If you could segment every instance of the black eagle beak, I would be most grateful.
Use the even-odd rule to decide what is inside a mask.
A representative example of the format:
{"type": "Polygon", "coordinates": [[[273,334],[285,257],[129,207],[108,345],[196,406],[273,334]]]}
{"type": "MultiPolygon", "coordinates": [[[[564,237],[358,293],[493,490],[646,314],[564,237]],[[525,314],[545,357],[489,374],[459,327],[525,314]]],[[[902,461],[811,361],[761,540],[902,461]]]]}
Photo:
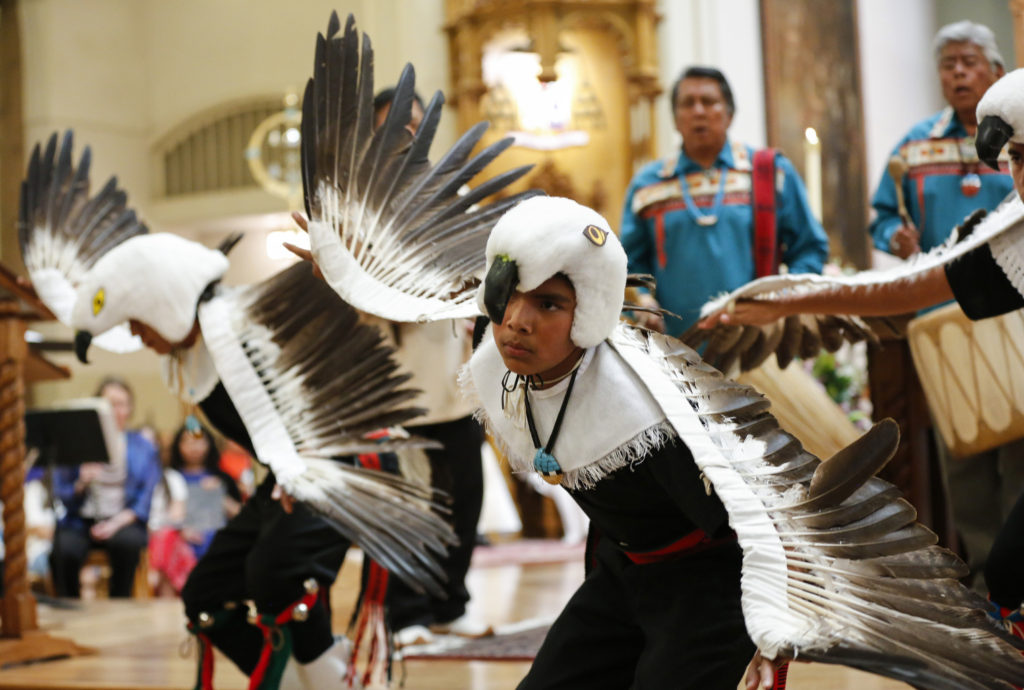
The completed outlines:
{"type": "Polygon", "coordinates": [[[484,302],[487,314],[493,323],[498,324],[502,323],[508,303],[518,284],[518,268],[516,262],[505,256],[498,256],[494,260],[486,276],[484,284],[484,302]]]}
{"type": "Polygon", "coordinates": [[[984,117],[978,126],[975,141],[976,149],[979,159],[995,170],[999,170],[998,156],[1003,148],[1014,134],[1013,128],[1004,120],[997,116],[989,115],[984,117]]]}
{"type": "Polygon", "coordinates": [[[91,333],[87,331],[77,331],[75,335],[75,340],[74,345],[76,355],[80,362],[88,364],[87,353],[93,337],[91,333]]]}

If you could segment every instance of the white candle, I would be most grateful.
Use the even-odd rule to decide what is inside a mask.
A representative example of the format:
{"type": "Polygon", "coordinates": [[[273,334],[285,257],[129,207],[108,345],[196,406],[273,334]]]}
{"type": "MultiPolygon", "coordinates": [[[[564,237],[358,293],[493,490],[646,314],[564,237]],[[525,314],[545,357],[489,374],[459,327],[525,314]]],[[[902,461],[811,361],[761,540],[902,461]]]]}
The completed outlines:
{"type": "Polygon", "coordinates": [[[809,127],[805,131],[805,140],[804,144],[805,154],[805,164],[804,169],[806,186],[810,207],[815,218],[820,222],[822,218],[822,193],[821,170],[821,145],[815,130],[809,127]]]}

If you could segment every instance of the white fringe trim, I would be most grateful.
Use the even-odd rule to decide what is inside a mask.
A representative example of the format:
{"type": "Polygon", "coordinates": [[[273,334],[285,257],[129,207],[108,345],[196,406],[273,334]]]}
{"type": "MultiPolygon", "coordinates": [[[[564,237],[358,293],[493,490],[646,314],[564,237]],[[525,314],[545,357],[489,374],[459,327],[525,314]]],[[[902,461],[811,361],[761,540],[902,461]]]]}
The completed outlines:
{"type": "MultiPolygon", "coordinates": [[[[609,454],[591,463],[563,474],[560,485],[569,490],[584,490],[593,488],[600,481],[612,473],[627,466],[633,467],[641,462],[651,453],[677,438],[670,424],[666,421],[645,430],[609,454]]],[[[473,417],[483,425],[514,472],[534,473],[533,457],[525,458],[516,456],[498,434],[494,433],[490,419],[479,399],[468,363],[459,369],[458,384],[463,395],[474,407],[473,417]]]]}
{"type": "Polygon", "coordinates": [[[991,251],[994,259],[1005,274],[1011,284],[1020,294],[1024,295],[1024,231],[1017,230],[1004,233],[993,238],[990,243],[991,251]]]}

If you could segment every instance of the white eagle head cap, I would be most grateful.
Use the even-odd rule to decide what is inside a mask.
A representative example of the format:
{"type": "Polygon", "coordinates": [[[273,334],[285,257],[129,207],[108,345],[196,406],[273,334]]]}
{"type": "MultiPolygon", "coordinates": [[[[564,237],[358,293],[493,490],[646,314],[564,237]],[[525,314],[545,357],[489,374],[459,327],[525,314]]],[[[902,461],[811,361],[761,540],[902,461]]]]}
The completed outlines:
{"type": "Polygon", "coordinates": [[[185,339],[193,328],[198,300],[208,285],[221,277],[230,265],[224,253],[169,233],[138,235],[118,245],[101,257],[85,275],[77,290],[71,325],[77,332],[76,347],[82,360],[90,338],[132,318],[154,328],[167,342],[176,343],[185,339]]]}
{"type": "Polygon", "coordinates": [[[990,166],[998,170],[998,156],[1007,142],[1024,143],[1024,69],[1018,69],[1004,75],[987,90],[978,104],[976,111],[977,120],[979,124],[976,136],[976,148],[980,159],[990,166]]]}
{"type": "Polygon", "coordinates": [[[522,201],[504,214],[491,231],[486,248],[487,274],[477,296],[478,307],[496,323],[502,320],[508,301],[514,290],[528,292],[559,273],[566,275],[575,289],[576,305],[570,337],[574,344],[583,348],[595,346],[609,336],[618,322],[622,306],[627,273],[627,260],[623,248],[604,217],[595,211],[566,198],[538,196],[522,201]]]}

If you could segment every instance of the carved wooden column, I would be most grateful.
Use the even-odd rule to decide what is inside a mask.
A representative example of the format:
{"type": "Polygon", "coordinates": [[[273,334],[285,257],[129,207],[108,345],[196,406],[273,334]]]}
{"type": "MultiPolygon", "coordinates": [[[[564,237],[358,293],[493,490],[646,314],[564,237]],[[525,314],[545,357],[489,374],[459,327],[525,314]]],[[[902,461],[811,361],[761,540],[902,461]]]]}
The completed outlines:
{"type": "Polygon", "coordinates": [[[0,636],[0,666],[12,663],[88,653],[92,651],[61,638],[52,637],[39,631],[36,618],[36,603],[28,588],[26,546],[26,528],[23,504],[25,475],[25,459],[24,398],[26,373],[30,368],[37,375],[48,378],[68,377],[67,371],[46,362],[29,348],[25,336],[28,322],[51,319],[52,315],[29,288],[19,285],[14,273],[0,264],[0,499],[3,503],[3,536],[5,548],[4,575],[4,595],[0,605],[2,632],[0,636]]]}
{"type": "Polygon", "coordinates": [[[21,46],[20,35],[19,0],[0,0],[0,104],[0,160],[0,229],[0,257],[8,266],[19,267],[21,262],[15,229],[20,195],[20,172],[25,161],[21,46]]]}
{"type": "Polygon", "coordinates": [[[635,169],[657,157],[656,120],[654,104],[662,89],[659,82],[658,69],[656,28],[659,20],[653,0],[646,0],[637,3],[634,26],[635,36],[635,65],[628,75],[633,91],[631,95],[631,106],[638,111],[638,122],[634,126],[644,128],[633,139],[633,161],[635,169]]]}
{"type": "Polygon", "coordinates": [[[1017,68],[1024,65],[1024,0],[1009,0],[1009,8],[1013,18],[1014,44],[1017,68]]]}
{"type": "Polygon", "coordinates": [[[0,413],[0,499],[3,503],[3,514],[5,557],[4,562],[4,594],[2,602],[2,632],[4,637],[20,636],[22,632],[36,629],[35,602],[28,589],[26,549],[26,529],[23,505],[23,491],[25,475],[23,363],[27,355],[27,346],[24,339],[25,323],[19,316],[19,306],[15,299],[0,301],[0,413]]]}
{"type": "MultiPolygon", "coordinates": [[[[445,30],[448,36],[450,86],[449,101],[457,110],[460,133],[490,116],[493,124],[479,144],[486,147],[505,135],[515,136],[516,142],[491,169],[492,174],[525,164],[553,166],[557,177],[567,174],[581,204],[604,200],[596,209],[612,219],[619,218],[625,190],[638,167],[656,157],[654,101],[660,93],[656,28],[659,19],[655,0],[445,0],[445,30]],[[538,81],[542,88],[535,91],[526,88],[518,95],[509,93],[502,84],[484,83],[483,60],[485,51],[533,53],[539,64],[539,73],[517,75],[538,81]],[[593,104],[600,117],[592,119],[571,117],[546,126],[537,114],[549,105],[536,93],[558,93],[558,89],[547,89],[560,80],[564,60],[579,70],[565,69],[574,98],[593,104]],[[511,37],[520,42],[516,47],[494,47],[511,37]],[[510,105],[505,111],[494,108],[495,104],[510,105]]],[[[506,192],[513,193],[525,189],[522,179],[506,192]]],[[[519,70],[534,69],[519,61],[519,70]]]]}

